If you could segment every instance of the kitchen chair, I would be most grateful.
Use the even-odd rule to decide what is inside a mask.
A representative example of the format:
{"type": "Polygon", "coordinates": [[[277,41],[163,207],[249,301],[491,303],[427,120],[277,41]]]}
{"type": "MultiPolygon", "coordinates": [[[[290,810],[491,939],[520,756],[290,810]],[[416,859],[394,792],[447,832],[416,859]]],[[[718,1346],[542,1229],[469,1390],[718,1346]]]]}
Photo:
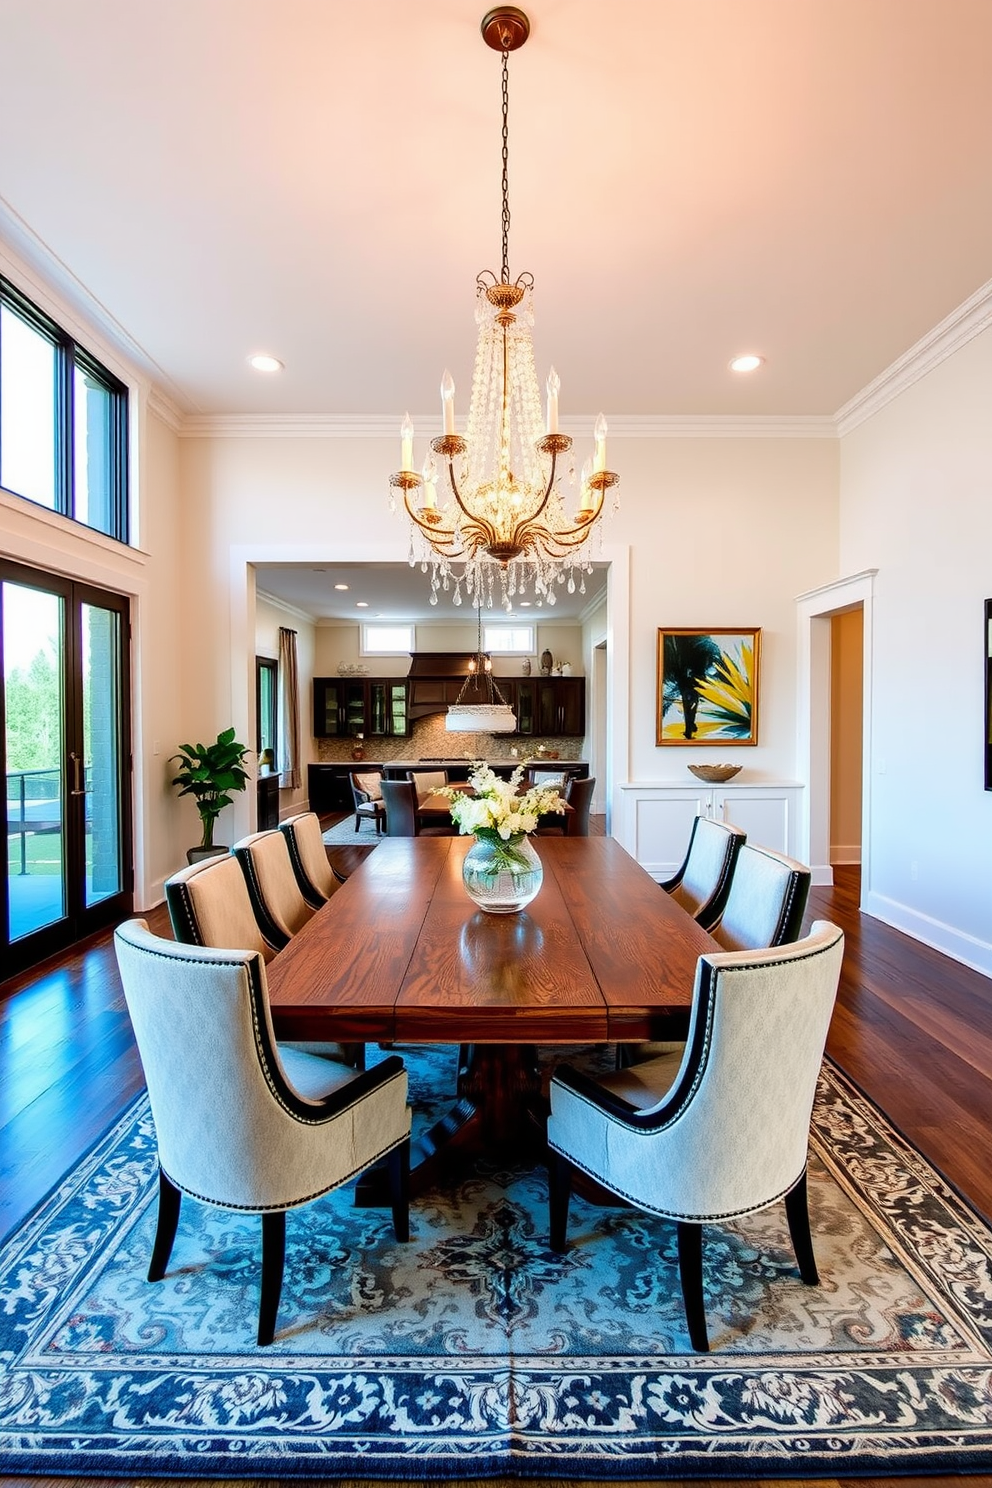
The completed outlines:
{"type": "Polygon", "coordinates": [[[406,779],[412,781],[419,796],[423,795],[433,790],[442,788],[448,785],[449,781],[448,771],[444,769],[433,771],[420,771],[410,770],[406,772],[406,779]]]}
{"type": "Polygon", "coordinates": [[[805,941],[762,951],[723,952],[701,957],[697,965],[688,1042],[684,1048],[596,1080],[563,1065],[552,1076],[547,1140],[556,1157],[552,1160],[550,1214],[552,1250],[564,1253],[572,1172],[576,1167],[635,1207],[676,1222],[680,1280],[691,1343],[696,1352],[708,1351],[702,1280],[702,1226],[746,1215],[784,1198],[789,1231],[803,1282],[814,1286],[818,1279],[810,1232],[806,1186],[808,1130],[815,1088],[841,969],[843,935],[834,925],[817,921],[805,941]]]}
{"type": "Polygon", "coordinates": [[[418,786],[409,780],[383,780],[382,787],[385,810],[385,835],[392,837],[438,836],[450,836],[455,834],[455,829],[451,823],[435,825],[421,825],[417,817],[418,797],[418,786]]]}
{"type": "Polygon", "coordinates": [[[396,1241],[408,1241],[409,1113],[406,1072],[399,1057],[386,1058],[374,1071],[359,1073],[274,1041],[263,959],[257,951],[192,947],[153,936],[142,919],[118,927],[114,942],[124,992],[149,1093],[159,1153],[158,1223],[148,1274],[151,1283],[164,1277],[175,1239],[183,1192],[219,1207],[262,1214],[262,1268],[257,1343],[264,1346],[273,1340],[284,1267],[286,1212],[335,1189],[383,1157],[388,1157],[393,1224],[396,1241]]]}
{"type": "Polygon", "coordinates": [[[285,836],[290,859],[303,898],[316,910],[337,891],[342,882],[330,866],[324,844],[318,815],[312,811],[292,816],[280,823],[279,829],[285,836]]]}
{"type": "Polygon", "coordinates": [[[265,937],[280,950],[315,912],[304,896],[293,868],[286,836],[277,829],[253,833],[233,845],[232,853],[242,869],[254,914],[265,937]]]}
{"type": "Polygon", "coordinates": [[[660,885],[690,915],[706,928],[718,921],[726,903],[739,853],[746,840],[746,833],[738,827],[698,815],[694,820],[684,861],[675,875],[660,885]]]}
{"type": "Polygon", "coordinates": [[[752,949],[785,945],[798,940],[811,882],[811,872],[805,865],[770,849],[746,843],[740,848],[722,913],[715,923],[705,926],[725,950],[752,949]]]}
{"type": "Polygon", "coordinates": [[[522,783],[525,790],[533,786],[563,791],[569,777],[570,772],[554,767],[527,765],[524,770],[522,783]]]}
{"type": "Polygon", "coordinates": [[[354,773],[348,774],[353,796],[355,815],[355,831],[359,832],[363,817],[374,821],[377,834],[381,834],[383,830],[385,811],[381,793],[382,777],[380,772],[354,773]]]}
{"type": "MultiPolygon", "coordinates": [[[[234,855],[210,859],[179,871],[165,881],[165,893],[174,935],[182,944],[219,949],[230,947],[258,953],[267,964],[280,948],[263,933],[253,907],[244,872],[234,855]]],[[[293,1047],[358,1068],[364,1067],[365,1048],[363,1043],[304,1042],[293,1047]]]]}
{"type": "Polygon", "coordinates": [[[569,778],[564,793],[565,801],[572,809],[564,818],[564,830],[567,836],[588,836],[590,811],[596,783],[596,777],[578,778],[573,776],[569,778]]]}

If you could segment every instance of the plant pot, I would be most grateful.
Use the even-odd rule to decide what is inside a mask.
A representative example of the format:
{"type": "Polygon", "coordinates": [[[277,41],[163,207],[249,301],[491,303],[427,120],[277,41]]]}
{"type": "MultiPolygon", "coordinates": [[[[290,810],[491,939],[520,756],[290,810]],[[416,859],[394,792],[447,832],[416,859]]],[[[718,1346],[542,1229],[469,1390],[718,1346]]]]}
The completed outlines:
{"type": "Polygon", "coordinates": [[[226,855],[230,850],[228,846],[214,845],[208,847],[198,846],[187,850],[187,861],[190,866],[196,863],[215,856],[226,855]]]}

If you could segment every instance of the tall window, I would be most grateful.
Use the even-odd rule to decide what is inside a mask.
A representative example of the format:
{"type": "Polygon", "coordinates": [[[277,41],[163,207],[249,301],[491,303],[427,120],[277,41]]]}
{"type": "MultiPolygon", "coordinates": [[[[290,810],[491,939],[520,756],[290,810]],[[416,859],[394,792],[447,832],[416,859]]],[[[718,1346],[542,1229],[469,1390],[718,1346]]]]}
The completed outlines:
{"type": "Polygon", "coordinates": [[[124,542],[128,541],[127,464],[127,388],[43,312],[5,280],[0,277],[0,487],[124,542]]]}
{"type": "Polygon", "coordinates": [[[260,758],[264,750],[271,751],[269,762],[274,770],[277,746],[278,695],[278,664],[276,660],[256,656],[256,749],[260,758]]]}

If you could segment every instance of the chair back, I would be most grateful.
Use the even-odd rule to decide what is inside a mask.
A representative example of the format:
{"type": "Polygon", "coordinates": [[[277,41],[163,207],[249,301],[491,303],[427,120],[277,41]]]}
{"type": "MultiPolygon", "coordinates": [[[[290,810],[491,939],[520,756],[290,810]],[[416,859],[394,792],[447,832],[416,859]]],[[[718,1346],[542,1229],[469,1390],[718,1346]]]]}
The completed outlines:
{"type": "MultiPolygon", "coordinates": [[[[301,1164],[300,1123],[288,1114],[301,1103],[287,1081],[275,1048],[262,957],[254,951],[196,947],[156,938],[141,919],[121,925],[115,933],[115,947],[126,1001],[149,1092],[162,1169],[176,1186],[211,1202],[237,1208],[262,1209],[300,1201],[293,1184],[301,1164]]],[[[341,1066],[343,1081],[353,1073],[341,1066]]],[[[241,877],[236,861],[229,863],[241,877]]]]}
{"type": "Polygon", "coordinates": [[[417,835],[416,811],[418,802],[417,786],[410,780],[393,781],[384,779],[382,783],[382,793],[386,816],[385,835],[393,837],[413,837],[417,835]]]}
{"type": "MultiPolygon", "coordinates": [[[[692,1223],[729,1219],[761,1208],[788,1193],[805,1173],[810,1115],[842,963],[843,935],[836,926],[817,921],[808,937],[797,944],[758,951],[720,952],[698,959],[688,1039],[677,1072],[665,1067],[670,1055],[632,1068],[628,1075],[649,1088],[653,1066],[659,1066],[660,1095],[656,1101],[619,1120],[610,1119],[607,1140],[603,1118],[586,1101],[561,1096],[555,1079],[551,1086],[550,1146],[584,1165],[609,1188],[649,1211],[692,1223]]],[[[609,1083],[621,1098],[626,1072],[609,1077],[609,1083]]]]}
{"type": "Polygon", "coordinates": [[[371,771],[369,772],[350,772],[349,777],[356,808],[364,804],[374,803],[382,798],[381,786],[382,782],[381,772],[371,771]]]}
{"type": "Polygon", "coordinates": [[[582,778],[572,777],[568,780],[564,793],[564,799],[573,810],[564,817],[566,834],[572,836],[588,836],[590,810],[596,783],[595,777],[582,778]]]}
{"type": "Polygon", "coordinates": [[[722,916],[716,926],[710,927],[710,932],[725,950],[755,949],[790,944],[798,939],[811,883],[811,871],[801,863],[769,849],[745,843],[740,849],[722,916]]]}
{"type": "Polygon", "coordinates": [[[529,765],[525,767],[523,782],[525,788],[535,787],[564,791],[570,773],[554,766],[539,766],[529,765]]]}
{"type": "Polygon", "coordinates": [[[313,812],[304,812],[280,822],[280,830],[285,836],[291,862],[301,893],[311,906],[318,908],[337,891],[340,885],[328,862],[318,815],[313,812]]]}
{"type": "Polygon", "coordinates": [[[690,1031],[676,1087],[693,1089],[678,1118],[679,1171],[672,1197],[687,1216],[729,1216],[763,1207],[790,1189],[805,1170],[812,1105],[840,975],[843,952],[843,932],[829,923],[816,921],[808,938],[792,945],[761,951],[728,952],[699,958],[690,1031]]]}
{"type": "Polygon", "coordinates": [[[259,953],[266,963],[275,955],[277,946],[263,935],[255,916],[242,870],[234,856],[212,858],[182,870],[167,879],[164,885],[171,923],[176,940],[187,945],[222,948],[231,947],[259,953]]]}
{"type": "Polygon", "coordinates": [[[423,795],[433,790],[445,787],[448,783],[448,770],[426,771],[411,771],[407,771],[407,779],[413,782],[417,795],[423,795]]]}
{"type": "Polygon", "coordinates": [[[252,834],[233,845],[232,852],[243,871],[253,911],[264,936],[281,949],[313,915],[314,909],[304,897],[293,869],[286,836],[277,829],[252,834]]]}
{"type": "Polygon", "coordinates": [[[694,820],[685,860],[675,879],[663,886],[686,911],[706,927],[718,921],[725,907],[740,851],[746,840],[746,834],[735,826],[698,815],[694,820]]]}

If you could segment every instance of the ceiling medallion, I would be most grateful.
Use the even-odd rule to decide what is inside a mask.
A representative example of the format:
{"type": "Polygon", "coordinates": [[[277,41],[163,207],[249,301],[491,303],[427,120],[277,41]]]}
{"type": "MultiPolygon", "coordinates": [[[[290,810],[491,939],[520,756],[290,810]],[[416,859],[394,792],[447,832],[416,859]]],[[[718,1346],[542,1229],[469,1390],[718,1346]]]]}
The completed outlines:
{"type": "MultiPolygon", "coordinates": [[[[532,587],[539,603],[554,604],[556,583],[575,593],[575,569],[580,573],[579,591],[585,593],[584,573],[592,571],[587,542],[601,515],[607,489],[617,486],[619,476],[606,468],[606,421],[601,413],[596,421],[594,454],[582,467],[575,513],[568,515],[560,489],[562,457],[571,451],[572,439],[558,430],[559,377],[552,366],[546,382],[546,407],[543,417],[531,336],[533,275],[524,271],[511,281],[509,270],[508,123],[508,57],[528,39],[530,21],[517,7],[502,6],[489,11],[482,21],[482,36],[502,57],[502,263],[499,278],[489,269],[477,275],[476,318],[479,330],[466,435],[455,432],[454,383],[446,370],[441,383],[443,433],[431,441],[431,451],[419,473],[414,469],[413,428],[407,415],[401,427],[401,469],[390,477],[390,487],[400,490],[411,525],[410,566],[431,564],[431,604],[437,605],[439,589],[454,587],[453,604],[461,604],[463,587],[469,600],[492,607],[495,595],[508,611],[515,596],[532,587]],[[439,499],[436,455],[440,459],[448,485],[439,499]]],[[[574,464],[568,460],[567,479],[574,485],[574,464]]]]}

